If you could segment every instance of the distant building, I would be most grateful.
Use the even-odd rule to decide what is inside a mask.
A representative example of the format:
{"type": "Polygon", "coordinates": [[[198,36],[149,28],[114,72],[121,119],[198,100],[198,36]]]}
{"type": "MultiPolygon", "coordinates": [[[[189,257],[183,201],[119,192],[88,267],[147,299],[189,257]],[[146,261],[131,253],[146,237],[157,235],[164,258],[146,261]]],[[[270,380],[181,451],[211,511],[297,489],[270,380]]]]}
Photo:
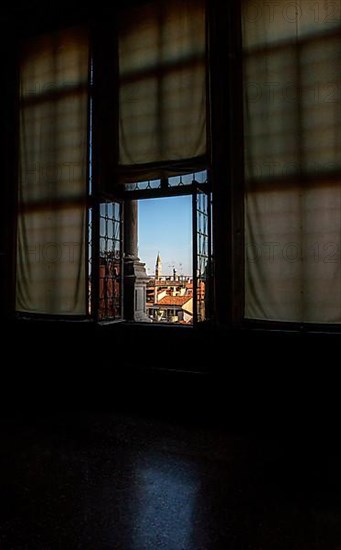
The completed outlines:
{"type": "Polygon", "coordinates": [[[151,277],[147,285],[146,300],[146,311],[150,319],[155,322],[164,322],[184,324],[192,324],[193,320],[193,279],[189,276],[178,276],[175,268],[172,275],[166,276],[162,275],[162,263],[160,253],[158,253],[155,266],[155,276],[151,277]]]}
{"type": "Polygon", "coordinates": [[[170,296],[166,294],[155,303],[153,305],[147,304],[149,314],[153,321],[160,322],[178,323],[185,324],[191,324],[193,320],[193,296],[170,296]]]}

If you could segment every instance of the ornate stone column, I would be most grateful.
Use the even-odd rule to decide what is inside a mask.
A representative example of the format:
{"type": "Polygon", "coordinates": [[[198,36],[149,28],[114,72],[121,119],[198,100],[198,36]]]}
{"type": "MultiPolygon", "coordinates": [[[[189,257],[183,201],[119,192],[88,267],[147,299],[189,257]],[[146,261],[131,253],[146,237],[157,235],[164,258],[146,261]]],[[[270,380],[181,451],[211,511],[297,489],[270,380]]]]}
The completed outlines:
{"type": "Polygon", "coordinates": [[[145,269],[145,264],[141,262],[138,256],[138,205],[136,200],[125,201],[124,210],[124,277],[125,281],[124,290],[124,308],[126,320],[134,321],[147,322],[150,320],[146,313],[146,287],[149,279],[145,269]]]}

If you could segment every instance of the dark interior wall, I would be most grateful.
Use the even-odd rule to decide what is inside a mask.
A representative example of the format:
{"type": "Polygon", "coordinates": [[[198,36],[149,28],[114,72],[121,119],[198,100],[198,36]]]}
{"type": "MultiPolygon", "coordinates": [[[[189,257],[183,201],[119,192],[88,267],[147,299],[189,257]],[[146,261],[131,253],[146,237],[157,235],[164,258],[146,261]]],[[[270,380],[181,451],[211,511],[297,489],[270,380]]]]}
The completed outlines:
{"type": "Polygon", "coordinates": [[[3,12],[1,23],[0,49],[2,72],[0,91],[0,154],[2,198],[0,202],[0,320],[6,319],[12,307],[13,293],[13,287],[11,283],[13,279],[13,254],[15,238],[13,221],[14,217],[16,197],[16,147],[17,125],[17,71],[16,64],[18,31],[11,17],[3,12]]]}
{"type": "Polygon", "coordinates": [[[75,410],[82,408],[116,409],[192,418],[202,421],[213,419],[234,429],[255,429],[267,432],[280,429],[316,435],[337,432],[340,420],[339,377],[338,369],[339,335],[304,334],[281,332],[209,330],[200,334],[191,330],[190,336],[181,331],[178,336],[163,328],[128,326],[96,326],[89,323],[21,322],[8,325],[6,340],[2,348],[9,359],[1,364],[1,408],[12,411],[45,410],[75,410]]]}

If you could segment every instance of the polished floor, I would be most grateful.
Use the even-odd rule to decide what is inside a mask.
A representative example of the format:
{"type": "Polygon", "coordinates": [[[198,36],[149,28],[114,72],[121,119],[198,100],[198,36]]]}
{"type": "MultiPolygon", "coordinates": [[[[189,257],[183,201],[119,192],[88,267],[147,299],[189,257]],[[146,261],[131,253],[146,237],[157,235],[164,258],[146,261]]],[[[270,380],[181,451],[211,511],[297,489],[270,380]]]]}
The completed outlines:
{"type": "Polygon", "coordinates": [[[338,448],[327,439],[284,434],[260,434],[228,429],[217,423],[175,419],[149,414],[102,412],[72,412],[8,416],[1,421],[0,480],[0,550],[257,550],[341,550],[341,463],[338,448]]]}

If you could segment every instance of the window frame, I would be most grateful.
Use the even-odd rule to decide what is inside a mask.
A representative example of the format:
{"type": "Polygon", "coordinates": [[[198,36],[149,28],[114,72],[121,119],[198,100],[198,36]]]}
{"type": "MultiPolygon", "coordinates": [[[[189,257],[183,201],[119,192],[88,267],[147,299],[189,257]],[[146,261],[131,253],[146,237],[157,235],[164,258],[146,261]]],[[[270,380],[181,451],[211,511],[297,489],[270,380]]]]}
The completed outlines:
{"type": "MultiPolygon", "coordinates": [[[[173,186],[168,186],[168,179],[161,180],[160,188],[153,189],[128,190],[123,184],[115,185],[113,191],[108,194],[108,182],[116,181],[118,160],[118,114],[117,110],[119,89],[118,84],[118,35],[116,26],[112,27],[107,20],[101,20],[94,23],[92,27],[90,48],[93,70],[91,85],[92,117],[93,162],[92,167],[92,200],[95,205],[104,197],[123,204],[128,200],[133,200],[191,195],[193,200],[194,195],[199,188],[212,196],[212,186],[210,182],[211,164],[207,165],[208,181],[204,184],[193,181],[193,185],[173,186]],[[108,88],[112,90],[111,94],[106,93],[108,88]],[[113,144],[108,151],[108,143],[113,144]],[[105,116],[108,110],[111,116],[105,116]]],[[[209,151],[211,142],[210,123],[210,95],[208,58],[206,54],[206,83],[207,142],[209,151]]],[[[99,297],[95,294],[91,311],[95,312],[99,297]]],[[[206,9],[207,41],[209,28],[207,5],[206,9]]],[[[124,319],[124,311],[122,320],[112,321],[117,322],[130,323],[124,319]]],[[[201,163],[197,172],[203,171],[201,163]]],[[[215,310],[213,304],[209,311],[215,310]]],[[[126,287],[123,283],[123,294],[126,287]]],[[[123,225],[126,223],[123,215],[123,225]]],[[[94,219],[97,226],[99,221],[94,219]]],[[[214,294],[213,290],[210,294],[214,294]]]]}

